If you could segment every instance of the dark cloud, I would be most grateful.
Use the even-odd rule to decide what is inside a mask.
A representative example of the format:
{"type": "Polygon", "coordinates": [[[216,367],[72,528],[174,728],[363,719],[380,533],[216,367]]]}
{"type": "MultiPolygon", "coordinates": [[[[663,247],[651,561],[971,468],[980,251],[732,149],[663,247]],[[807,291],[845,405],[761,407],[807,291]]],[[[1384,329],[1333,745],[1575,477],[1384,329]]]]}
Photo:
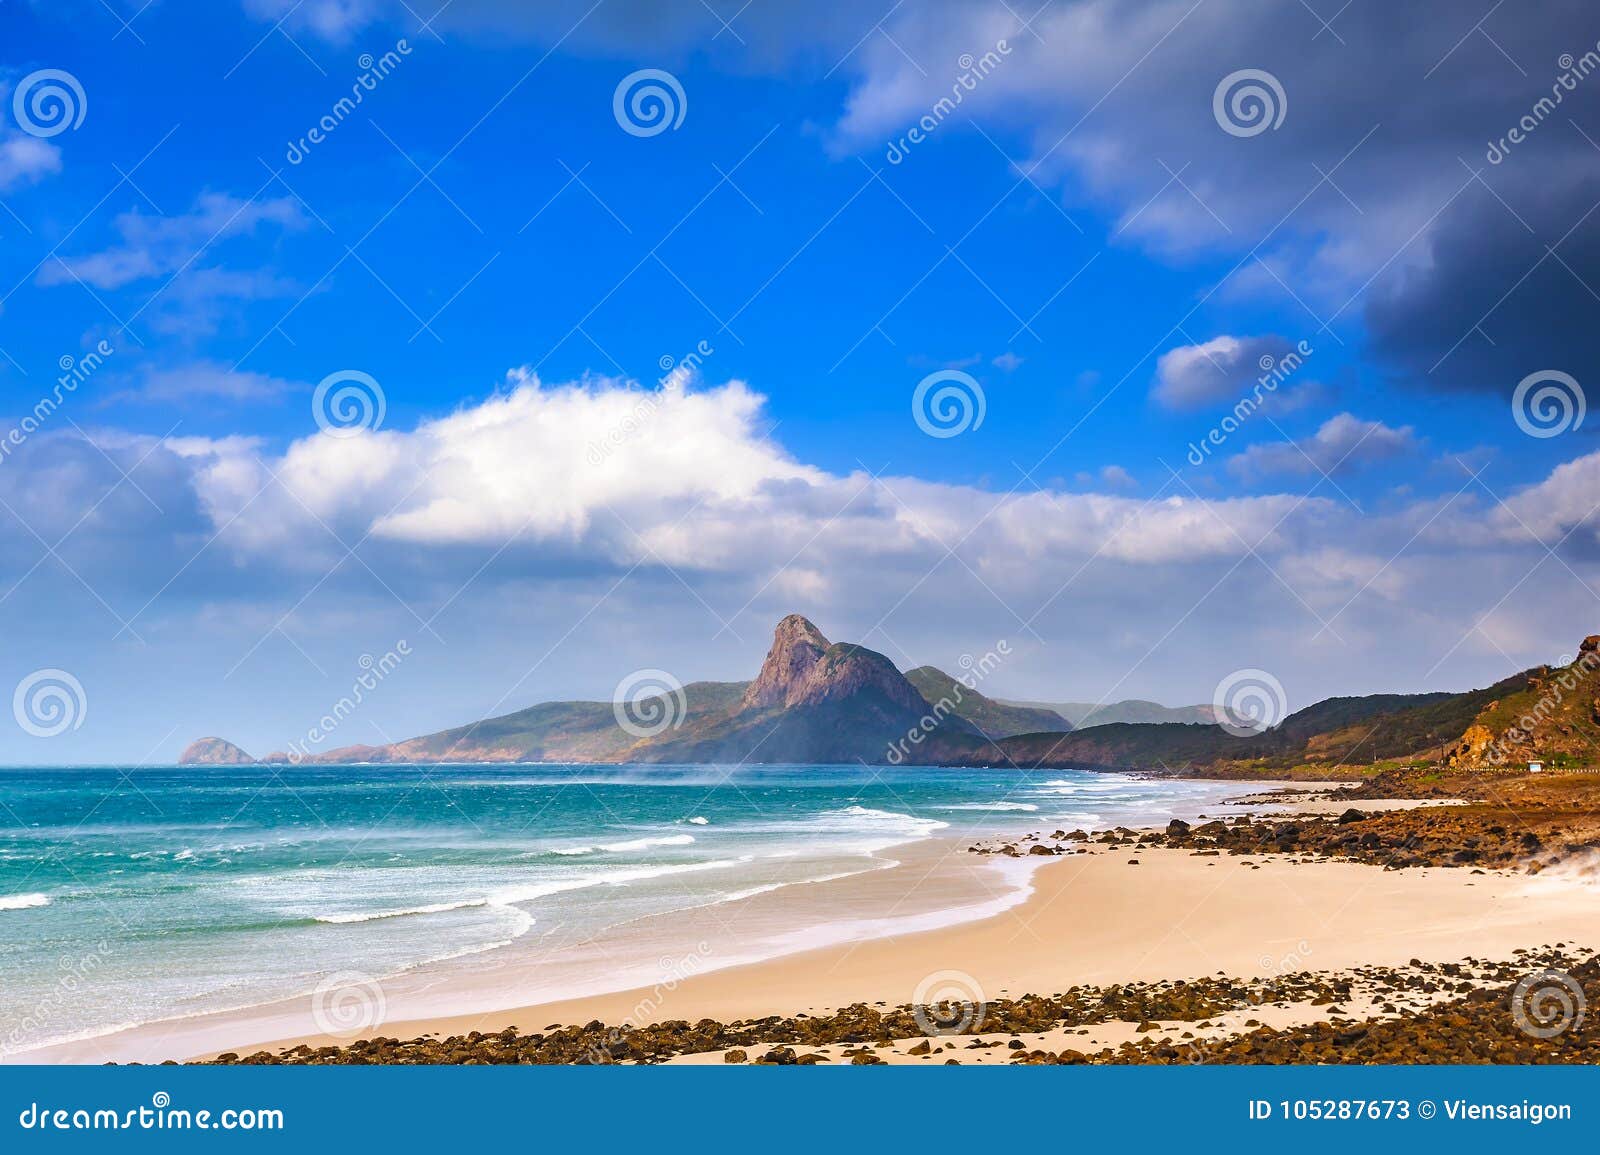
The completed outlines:
{"type": "Polygon", "coordinates": [[[1013,50],[963,103],[962,112],[987,127],[1008,126],[1032,139],[1033,179],[1058,183],[1069,204],[1095,200],[1117,217],[1113,240],[1137,244],[1177,263],[1214,255],[1239,263],[1220,288],[1233,300],[1242,292],[1304,317],[1318,346],[1323,323],[1352,344],[1370,327],[1374,354],[1395,376],[1435,389],[1506,389],[1534,369],[1592,364],[1596,336],[1586,318],[1600,301],[1600,211],[1589,216],[1600,190],[1600,11],[1574,0],[1477,11],[1450,2],[1329,6],[1325,28],[1312,5],[1153,0],[1116,5],[1054,3],[1024,30],[1003,6],[979,3],[943,10],[943,20],[920,19],[909,4],[893,23],[894,45],[869,40],[849,62],[856,78],[838,132],[866,151],[915,121],[950,84],[943,61],[1007,34],[1013,50]],[[1269,116],[1278,126],[1253,135],[1231,135],[1218,124],[1213,97],[1224,77],[1246,70],[1269,74],[1283,96],[1269,116]]]}
{"type": "Polygon", "coordinates": [[[1442,389],[1458,388],[1510,393],[1527,374],[1550,368],[1571,372],[1581,380],[1600,360],[1600,327],[1593,322],[1600,305],[1600,178],[1549,172],[1549,179],[1565,182],[1555,187],[1524,190],[1506,205],[1487,190],[1475,186],[1441,217],[1429,242],[1430,264],[1393,278],[1369,298],[1365,314],[1374,352],[1407,380],[1442,389]]]}

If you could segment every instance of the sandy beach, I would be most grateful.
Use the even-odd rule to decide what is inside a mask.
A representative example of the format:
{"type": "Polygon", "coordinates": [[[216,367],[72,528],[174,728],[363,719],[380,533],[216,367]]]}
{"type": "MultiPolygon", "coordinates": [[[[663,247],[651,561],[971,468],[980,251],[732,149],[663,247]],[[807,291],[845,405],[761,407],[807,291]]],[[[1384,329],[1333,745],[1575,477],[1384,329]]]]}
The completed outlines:
{"type": "MultiPolygon", "coordinates": [[[[1222,975],[1249,982],[1286,974],[1509,958],[1520,949],[1555,945],[1600,950],[1600,889],[1562,876],[1445,867],[1401,870],[1281,852],[1241,856],[1079,841],[1062,854],[980,855],[965,841],[937,837],[895,848],[880,870],[688,910],[627,928],[627,939],[552,944],[539,952],[491,952],[474,965],[425,969],[345,992],[154,1024],[18,1055],[28,1062],[153,1062],[345,1044],[359,1037],[443,1037],[516,1028],[524,1033],[592,1022],[633,1027],[673,1020],[733,1020],[829,1013],[856,1003],[890,1006],[919,1003],[948,991],[975,1003],[1060,992],[1076,986],[1192,979],[1222,975]],[[581,989],[583,969],[609,962],[624,943],[631,950],[662,948],[635,969],[637,984],[573,997],[540,998],[540,991],[581,989]],[[351,1030],[337,1035],[322,1029],[330,1017],[351,1030]]],[[[1328,815],[1341,809],[1298,785],[1290,796],[1254,784],[1226,805],[1227,815],[1328,815]]],[[[1286,1025],[1318,1018],[1315,1009],[1273,1008],[1264,1021],[1286,1025]]],[[[1111,1023],[1087,1041],[1116,1046],[1133,1032],[1133,1023],[1111,1023]]],[[[1371,812],[1406,809],[1416,803],[1386,799],[1371,812]]]]}
{"type": "MultiPolygon", "coordinates": [[[[365,1003],[350,1035],[317,1030],[319,1012],[308,997],[264,1008],[158,1024],[29,1053],[23,1061],[154,1061],[346,1043],[357,1037],[447,1036],[588,1023],[637,1026],[669,1020],[734,1019],[826,1013],[854,1003],[898,1005],[929,999],[932,984],[976,1001],[1058,992],[1077,985],[1189,979],[1219,974],[1250,981],[1287,973],[1509,957],[1519,949],[1557,944],[1600,949],[1600,890],[1559,877],[1453,868],[1395,870],[1291,854],[1214,856],[1173,849],[1079,844],[1071,854],[1012,857],[974,855],[965,843],[935,838],[895,849],[894,865],[873,872],[691,911],[672,919],[671,941],[696,943],[692,954],[659,957],[635,987],[560,999],[518,998],[518,992],[548,989],[552,970],[580,967],[609,949],[605,943],[574,944],[558,952],[446,975],[408,975],[383,983],[376,1010],[365,1003]],[[780,914],[792,927],[798,907],[815,936],[791,935],[775,957],[742,962],[739,952],[780,914]]],[[[1286,802],[1255,789],[1239,797],[1236,812],[1327,813],[1330,804],[1300,796],[1286,802]]],[[[1125,1023],[1107,1028],[1113,1043],[1133,1028],[1125,1023]]]]}
{"type": "MultiPolygon", "coordinates": [[[[1342,970],[1358,966],[1510,956],[1517,948],[1564,942],[1600,950],[1600,893],[1559,880],[1452,870],[1386,871],[1362,864],[1198,857],[1178,850],[1130,853],[1121,848],[1050,860],[1033,875],[1033,894],[1008,912],[961,926],[811,951],[652,988],[477,1015],[384,1024],[382,1034],[403,1037],[602,1021],[640,1024],[667,1019],[732,1019],[821,1011],[856,1002],[910,1003],[927,976],[953,970],[972,977],[979,997],[1047,993],[1076,984],[1188,978],[1220,973],[1247,979],[1298,970],[1342,970]]],[[[317,1045],[335,1040],[313,1037],[290,1040],[317,1045]]]]}

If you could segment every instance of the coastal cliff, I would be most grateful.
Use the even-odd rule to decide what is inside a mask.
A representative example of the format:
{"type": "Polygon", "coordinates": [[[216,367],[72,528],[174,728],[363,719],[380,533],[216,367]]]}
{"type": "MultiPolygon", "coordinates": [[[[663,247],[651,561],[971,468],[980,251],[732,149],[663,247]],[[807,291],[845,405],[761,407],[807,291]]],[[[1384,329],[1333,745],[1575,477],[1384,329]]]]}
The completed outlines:
{"type": "Polygon", "coordinates": [[[1445,760],[1451,765],[1466,766],[1482,765],[1501,766],[1541,759],[1555,766],[1595,764],[1600,761],[1600,653],[1600,635],[1589,635],[1583,639],[1573,660],[1535,668],[1501,686],[1506,690],[1484,705],[1445,760]]]}

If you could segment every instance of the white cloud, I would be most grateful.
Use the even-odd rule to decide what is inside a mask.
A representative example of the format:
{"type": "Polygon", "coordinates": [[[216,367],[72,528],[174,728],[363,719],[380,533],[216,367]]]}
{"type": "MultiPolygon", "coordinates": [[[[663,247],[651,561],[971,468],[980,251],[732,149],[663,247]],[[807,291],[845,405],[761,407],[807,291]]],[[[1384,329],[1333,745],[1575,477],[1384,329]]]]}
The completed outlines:
{"type": "Polygon", "coordinates": [[[147,368],[132,387],[115,392],[108,397],[107,403],[122,400],[152,403],[181,403],[205,399],[235,402],[274,401],[294,391],[309,391],[309,386],[269,375],[230,367],[216,362],[198,361],[192,363],[162,368],[147,368]]]}
{"type": "Polygon", "coordinates": [[[60,150],[45,140],[22,134],[2,134],[0,138],[0,191],[6,191],[25,184],[34,183],[61,170],[60,150]]]}
{"type": "MultiPolygon", "coordinates": [[[[1587,632],[1594,598],[1505,512],[1471,495],[1423,499],[1362,517],[1340,502],[1277,492],[1225,500],[1043,491],[1008,493],[920,478],[834,474],[798,459],[766,432],[761,396],[739,382],[674,395],[598,379],[549,386],[518,372],[491,398],[417,425],[342,439],[319,433],[276,448],[249,437],[156,439],[118,431],[38,434],[0,465],[0,494],[96,593],[50,581],[31,534],[0,535],[0,577],[14,592],[17,655],[93,665],[120,613],[151,646],[120,655],[122,679],[161,681],[200,701],[224,689],[259,726],[258,700],[293,682],[295,709],[320,710],[326,686],[303,687],[306,649],[324,669],[342,669],[359,653],[437,628],[445,644],[376,722],[393,735],[455,723],[493,706],[607,692],[621,669],[663,664],[685,679],[747,677],[777,616],[801,608],[830,630],[905,660],[943,662],[1009,637],[1019,646],[1005,692],[1013,696],[1135,696],[1198,701],[1227,670],[1253,664],[1277,672],[1299,704],[1327,694],[1488,684],[1516,661],[1547,660],[1587,632]],[[1509,659],[1472,625],[1512,588],[1528,612],[1509,659]],[[62,657],[62,620],[83,637],[84,651],[62,657]],[[530,673],[530,662],[554,648],[560,658],[530,673]]],[[[1600,476],[1599,453],[1564,466],[1510,502],[1543,535],[1587,524],[1600,476]]],[[[209,716],[194,731],[227,727],[209,716]]]]}
{"type": "Polygon", "coordinates": [[[1410,559],[1403,557],[1384,557],[1374,553],[1358,553],[1332,546],[1312,549],[1286,558],[1278,565],[1279,572],[1289,585],[1310,601],[1336,609],[1352,599],[1368,593],[1392,602],[1399,601],[1409,588],[1408,576],[1414,568],[1410,559]]]}
{"type": "Polygon", "coordinates": [[[1503,539],[1511,541],[1535,540],[1552,547],[1562,543],[1592,551],[1600,544],[1600,450],[1557,467],[1548,478],[1507,498],[1503,506],[1497,505],[1490,516],[1490,523],[1503,539]]]}
{"type": "Polygon", "coordinates": [[[1268,336],[1248,337],[1221,335],[1200,344],[1180,346],[1162,354],[1158,360],[1152,397],[1163,406],[1174,409],[1194,409],[1217,403],[1234,401],[1264,373],[1270,373],[1279,356],[1288,350],[1289,343],[1280,337],[1268,336]]]}
{"type": "MultiPolygon", "coordinates": [[[[321,433],[293,442],[279,459],[260,459],[234,442],[205,457],[196,478],[203,503],[237,549],[273,551],[319,538],[307,511],[339,533],[428,547],[514,548],[623,565],[661,563],[688,569],[769,576],[782,570],[800,548],[842,565],[873,557],[936,561],[950,543],[964,541],[976,559],[1062,559],[1095,555],[1142,565],[1235,556],[1245,543],[1272,550],[1287,512],[1307,522],[1327,512],[1323,504],[1277,495],[1212,501],[1175,497],[1153,503],[1111,494],[1036,492],[997,498],[982,489],[916,479],[834,475],[798,461],[762,431],[763,398],[738,381],[702,390],[648,391],[609,378],[549,386],[519,371],[500,394],[408,431],[386,430],[340,439],[321,433]]],[[[1119,489],[1133,480],[1113,466],[1101,479],[1119,489]]]]}
{"type": "Polygon", "coordinates": [[[1262,398],[1260,407],[1275,416],[1286,416],[1313,407],[1330,403],[1336,399],[1336,390],[1322,381],[1308,381],[1292,387],[1280,387],[1277,391],[1262,398]]]}
{"type": "MultiPolygon", "coordinates": [[[[137,210],[119,214],[112,223],[123,243],[94,253],[76,257],[59,257],[41,267],[38,280],[45,285],[69,283],[78,278],[97,288],[109,290],[190,267],[214,245],[227,238],[253,232],[258,226],[269,224],[284,228],[300,228],[305,221],[296,201],[289,197],[246,201],[228,194],[202,193],[191,212],[172,216],[151,216],[137,210]]],[[[230,285],[225,282],[214,285],[218,291],[230,292],[230,285]]],[[[240,295],[238,282],[231,285],[231,295],[240,295]]]]}
{"type": "Polygon", "coordinates": [[[511,373],[504,392],[408,431],[387,430],[340,438],[320,433],[296,441],[275,461],[243,462],[220,452],[201,480],[201,492],[220,521],[236,521],[230,533],[242,545],[274,547],[306,520],[301,503],[331,524],[384,539],[432,546],[558,543],[606,557],[637,557],[653,547],[680,564],[714,564],[718,550],[701,532],[754,507],[800,506],[782,487],[798,483],[803,490],[826,480],[819,471],[797,463],[758,430],[762,399],[737,381],[714,390],[646,390],[602,378],[547,388],[529,373],[511,373]],[[293,496],[252,496],[274,473],[293,496]]]}
{"type": "Polygon", "coordinates": [[[1416,452],[1421,446],[1412,426],[1392,427],[1378,421],[1364,421],[1345,411],[1330,418],[1311,436],[1300,440],[1252,445],[1245,451],[1229,459],[1228,467],[1235,475],[1246,479],[1280,473],[1299,474],[1324,473],[1335,477],[1360,467],[1416,452]]]}

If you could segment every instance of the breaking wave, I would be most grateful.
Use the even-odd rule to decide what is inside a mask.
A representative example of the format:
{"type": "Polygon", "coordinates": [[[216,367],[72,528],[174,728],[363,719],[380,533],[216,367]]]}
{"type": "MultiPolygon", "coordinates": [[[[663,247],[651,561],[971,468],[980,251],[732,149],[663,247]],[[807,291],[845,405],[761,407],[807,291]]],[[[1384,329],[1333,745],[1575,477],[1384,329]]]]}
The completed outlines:
{"type": "Polygon", "coordinates": [[[13,910],[37,908],[49,905],[51,901],[50,896],[40,893],[25,893],[13,895],[0,896],[0,910],[13,910]]]}

